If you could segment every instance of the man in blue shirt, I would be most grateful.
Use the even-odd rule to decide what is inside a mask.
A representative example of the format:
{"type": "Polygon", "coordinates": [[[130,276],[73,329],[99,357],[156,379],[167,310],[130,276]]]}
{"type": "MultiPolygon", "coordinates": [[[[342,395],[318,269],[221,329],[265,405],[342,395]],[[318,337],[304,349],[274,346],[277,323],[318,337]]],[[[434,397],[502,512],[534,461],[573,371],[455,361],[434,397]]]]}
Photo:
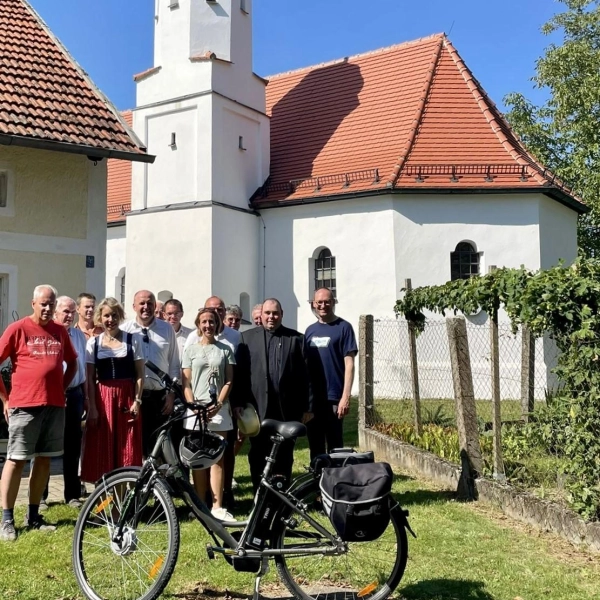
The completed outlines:
{"type": "Polygon", "coordinates": [[[331,290],[327,288],[316,289],[313,300],[313,311],[319,320],[307,328],[305,335],[309,370],[313,387],[314,401],[314,418],[308,424],[308,438],[312,458],[320,454],[343,446],[343,419],[349,411],[350,399],[355,367],[355,358],[358,350],[355,335],[351,324],[335,315],[335,299],[331,290]]]}

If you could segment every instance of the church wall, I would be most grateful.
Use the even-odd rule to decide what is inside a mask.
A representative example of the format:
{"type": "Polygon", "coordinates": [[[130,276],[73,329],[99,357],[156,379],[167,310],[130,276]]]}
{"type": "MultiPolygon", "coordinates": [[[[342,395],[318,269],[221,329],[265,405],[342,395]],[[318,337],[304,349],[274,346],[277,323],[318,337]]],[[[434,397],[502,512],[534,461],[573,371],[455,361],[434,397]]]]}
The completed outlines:
{"type": "Polygon", "coordinates": [[[41,283],[48,283],[56,286],[61,294],[76,295],[85,289],[100,295],[103,291],[105,275],[106,221],[106,161],[100,161],[95,165],[84,156],[25,148],[0,147],[0,170],[8,175],[8,206],[0,208],[0,321],[0,330],[12,320],[13,314],[29,314],[32,288],[41,283]],[[93,265],[86,268],[86,256],[92,257],[93,265]]]}
{"type": "Polygon", "coordinates": [[[132,209],[136,210],[178,203],[212,200],[212,150],[210,144],[202,144],[199,140],[209,140],[212,135],[212,99],[209,94],[179,102],[175,102],[133,111],[134,130],[147,146],[149,154],[156,155],[154,164],[132,163],[132,209]],[[175,133],[176,146],[171,148],[172,133],[175,133]]]}
{"type": "Polygon", "coordinates": [[[400,288],[406,278],[411,278],[413,287],[440,284],[450,280],[450,254],[459,242],[467,241],[473,244],[480,255],[480,272],[485,274],[491,265],[517,268],[524,265],[532,269],[540,268],[539,206],[540,196],[529,194],[501,195],[419,195],[395,196],[394,203],[396,277],[400,288]]]}
{"type": "Polygon", "coordinates": [[[284,323],[302,331],[315,320],[309,304],[314,288],[313,277],[314,259],[323,247],[328,247],[336,258],[338,301],[336,311],[357,329],[359,316],[366,313],[382,316],[392,316],[396,292],[394,263],[393,216],[391,199],[366,199],[345,201],[263,210],[262,215],[265,222],[266,260],[265,295],[281,299],[285,315],[284,323]]]}
{"type": "Polygon", "coordinates": [[[248,199],[264,182],[268,176],[269,160],[269,121],[267,117],[218,96],[213,96],[213,152],[212,156],[213,176],[213,200],[248,209],[248,199]]]}
{"type": "MultiPolygon", "coordinates": [[[[226,304],[241,304],[240,294],[244,293],[249,295],[249,308],[263,299],[259,294],[258,276],[259,266],[259,241],[260,221],[257,216],[220,207],[212,208],[213,222],[212,253],[212,294],[222,297],[226,304]]],[[[244,318],[250,321],[250,315],[245,313],[244,318]]],[[[197,299],[203,303],[204,298],[197,299]]]]}
{"type": "Polygon", "coordinates": [[[156,294],[167,290],[183,303],[185,312],[183,323],[187,326],[192,326],[198,308],[205,298],[211,295],[212,285],[212,206],[191,209],[164,211],[157,213],[131,215],[127,217],[126,259],[127,265],[126,292],[125,308],[130,318],[133,313],[131,308],[135,292],[141,289],[149,289],[156,294]]]}
{"type": "Polygon", "coordinates": [[[553,200],[544,196],[540,196],[539,210],[540,216],[540,240],[541,268],[548,268],[557,264],[560,259],[564,260],[567,265],[571,263],[576,259],[578,250],[577,241],[577,213],[553,200]]]}

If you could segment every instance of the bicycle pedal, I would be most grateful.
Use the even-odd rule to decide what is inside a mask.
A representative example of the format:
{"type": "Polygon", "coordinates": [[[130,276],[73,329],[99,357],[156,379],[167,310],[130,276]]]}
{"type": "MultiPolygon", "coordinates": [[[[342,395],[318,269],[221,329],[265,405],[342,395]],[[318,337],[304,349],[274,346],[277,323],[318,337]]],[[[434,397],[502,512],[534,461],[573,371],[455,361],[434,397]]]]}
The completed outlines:
{"type": "Polygon", "coordinates": [[[215,558],[215,554],[213,549],[211,545],[209,544],[207,544],[206,549],[209,560],[214,560],[215,558]]]}

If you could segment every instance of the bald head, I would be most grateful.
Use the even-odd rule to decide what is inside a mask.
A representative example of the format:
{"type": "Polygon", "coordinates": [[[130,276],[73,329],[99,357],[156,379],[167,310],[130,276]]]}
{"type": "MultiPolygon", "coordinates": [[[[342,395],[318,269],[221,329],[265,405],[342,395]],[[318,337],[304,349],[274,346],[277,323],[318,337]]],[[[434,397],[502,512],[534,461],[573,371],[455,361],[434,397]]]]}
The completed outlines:
{"type": "Polygon", "coordinates": [[[141,325],[145,327],[152,323],[155,317],[156,301],[154,294],[148,290],[141,290],[136,292],[134,296],[133,308],[137,316],[136,320],[141,325]]]}

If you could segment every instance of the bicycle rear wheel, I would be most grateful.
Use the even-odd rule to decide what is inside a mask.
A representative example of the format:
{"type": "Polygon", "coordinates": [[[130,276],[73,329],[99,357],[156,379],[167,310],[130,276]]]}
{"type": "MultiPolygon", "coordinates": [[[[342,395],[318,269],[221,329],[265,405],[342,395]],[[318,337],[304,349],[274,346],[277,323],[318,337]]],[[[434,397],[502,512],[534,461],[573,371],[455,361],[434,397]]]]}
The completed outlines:
{"type": "MultiPolygon", "coordinates": [[[[273,541],[273,548],[298,549],[297,554],[275,556],[275,561],[279,574],[289,591],[300,600],[348,600],[352,599],[383,600],[393,593],[404,574],[408,553],[407,537],[402,516],[398,508],[391,512],[390,524],[382,536],[372,542],[349,542],[346,546],[346,551],[340,554],[303,554],[307,549],[321,548],[325,551],[336,546],[296,513],[287,516],[282,529],[273,541]]],[[[318,485],[315,480],[294,493],[295,497],[306,504],[308,514],[335,537],[335,531],[321,505],[318,485]]]]}
{"type": "Polygon", "coordinates": [[[134,510],[130,510],[121,542],[117,543],[112,540],[116,525],[125,508],[124,504],[129,491],[133,490],[139,475],[138,471],[127,471],[110,476],[94,490],[82,508],[75,527],[72,558],[75,575],[82,592],[90,600],[155,600],[166,586],[173,572],[177,559],[180,539],[179,528],[174,505],[165,487],[159,481],[154,484],[147,501],[143,505],[140,498],[133,498],[134,510]]]}

